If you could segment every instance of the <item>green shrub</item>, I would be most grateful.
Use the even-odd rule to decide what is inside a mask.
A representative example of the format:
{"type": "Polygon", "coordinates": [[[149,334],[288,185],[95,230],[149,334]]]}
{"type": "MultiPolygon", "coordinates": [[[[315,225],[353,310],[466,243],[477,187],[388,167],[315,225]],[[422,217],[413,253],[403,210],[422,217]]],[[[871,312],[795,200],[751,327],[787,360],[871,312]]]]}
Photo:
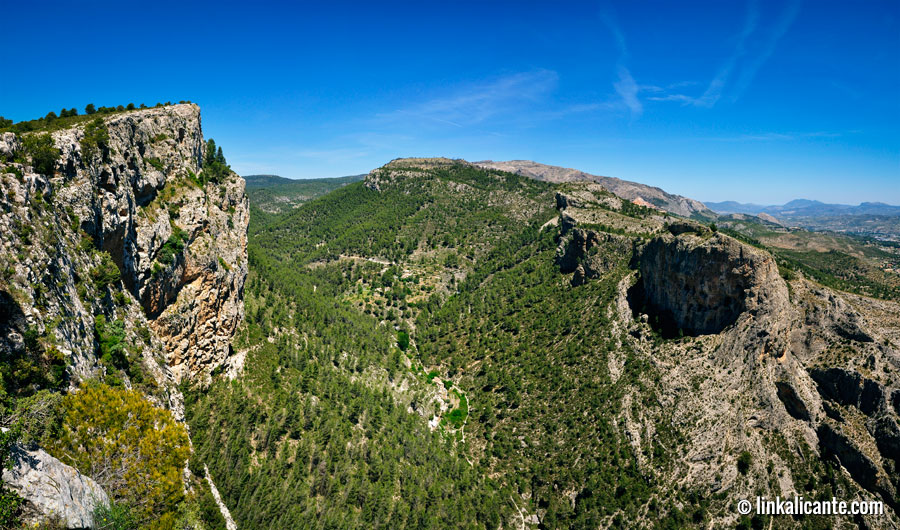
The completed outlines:
{"type": "Polygon", "coordinates": [[[80,143],[82,150],[83,160],[87,163],[91,162],[98,153],[105,161],[109,147],[109,138],[108,129],[103,119],[98,117],[90,122],[85,127],[85,133],[80,143]]]}
{"type": "Polygon", "coordinates": [[[458,409],[451,410],[447,417],[448,422],[455,428],[458,429],[462,426],[465,420],[465,415],[462,410],[458,409]]]}
{"type": "Polygon", "coordinates": [[[99,345],[101,362],[109,368],[127,369],[128,365],[128,360],[124,340],[125,336],[124,327],[124,322],[119,319],[109,322],[103,314],[96,316],[94,326],[99,345]]]}
{"type": "Polygon", "coordinates": [[[2,388],[0,388],[0,395],[10,395],[20,397],[31,395],[43,388],[61,388],[66,383],[66,358],[55,346],[45,348],[41,340],[41,335],[36,327],[28,327],[23,334],[25,348],[14,349],[4,356],[0,365],[0,378],[2,378],[2,388]]]}
{"type": "Polygon", "coordinates": [[[188,237],[187,233],[177,227],[173,226],[173,234],[169,237],[160,250],[157,257],[157,260],[167,266],[171,264],[175,261],[176,256],[180,255],[183,250],[188,237]]]}
{"type": "Polygon", "coordinates": [[[100,505],[96,506],[93,512],[94,528],[97,530],[130,530],[136,527],[135,519],[130,510],[127,506],[113,502],[108,505],[100,505]]]}
{"type": "MultiPolygon", "coordinates": [[[[6,529],[19,528],[21,511],[24,500],[16,493],[8,489],[0,482],[0,528],[6,529]]],[[[10,456],[13,445],[18,442],[20,434],[20,426],[16,425],[5,432],[0,432],[0,470],[9,468],[12,464],[10,456]]]]}
{"type": "Polygon", "coordinates": [[[148,164],[159,171],[164,172],[165,168],[164,164],[157,158],[153,157],[149,157],[144,160],[148,164]]]}
{"type": "Polygon", "coordinates": [[[90,274],[95,286],[99,290],[103,290],[113,284],[117,283],[121,279],[121,274],[118,267],[107,252],[103,251],[98,253],[100,258],[100,264],[90,270],[90,274]]]}
{"type": "Polygon", "coordinates": [[[410,342],[409,334],[405,331],[401,331],[397,333],[398,346],[402,351],[406,351],[408,349],[410,342]]]}
{"type": "Polygon", "coordinates": [[[749,470],[750,466],[752,462],[752,457],[751,453],[747,451],[743,451],[739,456],[737,462],[737,468],[740,474],[746,475],[749,470]]]}
{"type": "Polygon", "coordinates": [[[18,418],[17,425],[21,427],[20,441],[27,444],[34,443],[43,444],[45,440],[53,439],[57,437],[62,418],[61,401],[63,396],[58,392],[45,389],[30,396],[17,399],[11,415],[18,418]]]}
{"type": "Polygon", "coordinates": [[[47,133],[37,134],[29,135],[24,138],[23,143],[27,155],[31,158],[33,167],[36,172],[43,175],[52,175],[55,173],[56,163],[60,155],[60,151],[56,147],[53,139],[51,135],[47,133]]]}

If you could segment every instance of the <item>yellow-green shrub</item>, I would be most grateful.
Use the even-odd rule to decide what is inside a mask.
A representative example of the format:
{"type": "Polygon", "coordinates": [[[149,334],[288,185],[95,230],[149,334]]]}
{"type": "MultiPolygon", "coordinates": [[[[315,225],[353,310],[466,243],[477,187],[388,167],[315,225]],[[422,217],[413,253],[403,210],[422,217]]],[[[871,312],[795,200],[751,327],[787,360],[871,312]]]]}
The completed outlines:
{"type": "Polygon", "coordinates": [[[137,519],[147,525],[173,515],[183,497],[182,472],[190,453],[188,434],[184,426],[176,422],[169,411],[153,405],[138,392],[91,382],[63,399],[64,416],[61,436],[51,448],[54,455],[96,480],[116,502],[128,506],[137,519]]]}

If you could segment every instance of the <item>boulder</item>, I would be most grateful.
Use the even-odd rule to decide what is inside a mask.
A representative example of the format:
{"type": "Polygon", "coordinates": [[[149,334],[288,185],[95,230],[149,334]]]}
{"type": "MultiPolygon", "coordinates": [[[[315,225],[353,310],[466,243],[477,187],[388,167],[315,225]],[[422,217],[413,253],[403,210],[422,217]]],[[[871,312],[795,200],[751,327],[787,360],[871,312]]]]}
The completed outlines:
{"type": "Polygon", "coordinates": [[[93,512],[98,505],[108,505],[110,499],[100,486],[93,480],[40,449],[31,450],[21,446],[14,446],[11,451],[12,469],[3,469],[2,478],[5,485],[25,500],[23,520],[30,526],[39,524],[45,521],[58,522],[71,529],[85,529],[94,527],[93,512]]]}

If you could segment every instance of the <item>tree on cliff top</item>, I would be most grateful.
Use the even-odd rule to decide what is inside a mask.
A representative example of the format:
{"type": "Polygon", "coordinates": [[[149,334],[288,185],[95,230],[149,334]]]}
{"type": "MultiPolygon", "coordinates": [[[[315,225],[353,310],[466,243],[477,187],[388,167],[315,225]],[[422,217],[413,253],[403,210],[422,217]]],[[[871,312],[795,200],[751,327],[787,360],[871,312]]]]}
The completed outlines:
{"type": "Polygon", "coordinates": [[[212,182],[216,183],[221,181],[231,170],[227,163],[221,147],[217,148],[214,139],[207,140],[206,151],[203,158],[203,180],[206,182],[212,182]]]}

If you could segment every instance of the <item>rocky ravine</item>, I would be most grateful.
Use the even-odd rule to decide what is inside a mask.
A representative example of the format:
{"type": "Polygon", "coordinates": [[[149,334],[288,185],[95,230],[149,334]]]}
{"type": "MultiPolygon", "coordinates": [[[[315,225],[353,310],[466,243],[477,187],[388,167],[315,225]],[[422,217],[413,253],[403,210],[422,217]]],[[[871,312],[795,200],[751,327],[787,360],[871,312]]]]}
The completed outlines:
{"type": "MultiPolygon", "coordinates": [[[[628,332],[625,339],[660,370],[660,380],[655,382],[658,406],[631,411],[623,419],[636,454],[651,454],[654,425],[671,421],[685,438],[676,467],[666,471],[644,460],[644,471],[672,487],[686,487],[725,497],[727,505],[715,526],[734,524],[737,516],[732,504],[742,498],[824,494],[821,462],[834,462],[840,471],[831,494],[847,501],[859,498],[884,500],[886,516],[833,519],[837,527],[895,528],[899,526],[900,448],[900,353],[895,332],[900,328],[900,308],[895,303],[834,291],[797,276],[785,281],[769,253],[744,244],[691,221],[650,217],[657,227],[644,230],[641,237],[629,237],[595,228],[601,221],[608,231],[614,223],[606,195],[588,185],[557,197],[561,235],[557,262],[564,273],[572,272],[572,283],[576,286],[613,268],[617,254],[630,253],[633,272],[623,280],[617,305],[617,326],[628,332]],[[747,469],[741,471],[735,460],[743,452],[749,456],[747,469]]],[[[636,220],[620,218],[627,233],[641,229],[636,220]]],[[[610,365],[624,363],[611,353],[610,365]]]]}
{"type": "MultiPolygon", "coordinates": [[[[191,103],[115,114],[104,118],[108,138],[92,150],[85,140],[85,124],[51,133],[59,155],[52,174],[39,174],[27,163],[22,139],[11,133],[0,134],[0,332],[0,356],[7,359],[21,357],[33,349],[53,353],[65,366],[67,383],[72,388],[85,378],[102,377],[109,369],[100,362],[96,318],[124,321],[125,343],[153,384],[142,386],[150,399],[170,409],[178,420],[183,417],[182,398],[175,385],[182,380],[206,377],[229,356],[231,338],[243,316],[243,287],[247,272],[246,239],[249,211],[243,180],[233,172],[215,182],[206,182],[202,168],[203,141],[199,107],[191,103]]],[[[133,384],[124,373],[126,387],[133,384]]]]}

